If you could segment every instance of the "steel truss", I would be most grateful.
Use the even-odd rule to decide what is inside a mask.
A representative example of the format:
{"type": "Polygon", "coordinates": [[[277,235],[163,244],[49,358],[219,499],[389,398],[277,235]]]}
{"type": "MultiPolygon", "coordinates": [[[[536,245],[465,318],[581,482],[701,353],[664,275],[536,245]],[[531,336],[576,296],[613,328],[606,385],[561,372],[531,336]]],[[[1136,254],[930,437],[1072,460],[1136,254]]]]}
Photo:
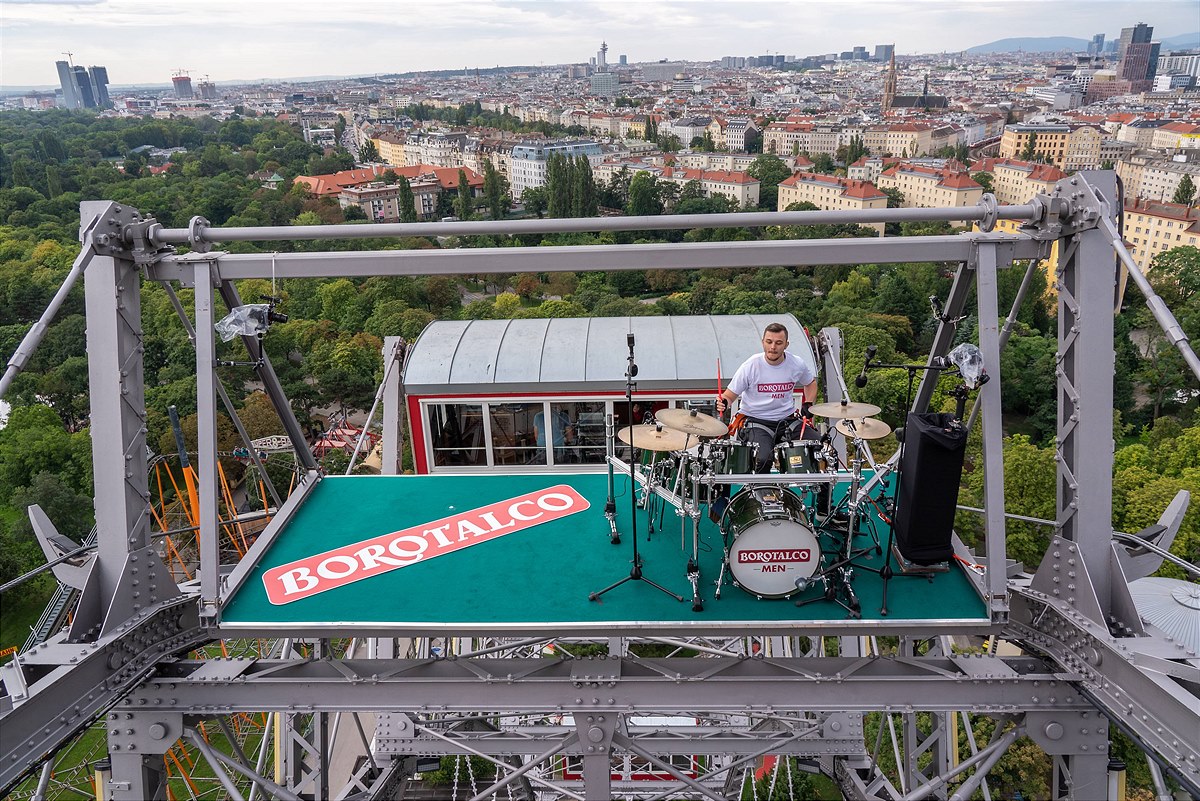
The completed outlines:
{"type": "MultiPolygon", "coordinates": [[[[85,272],[99,547],[84,564],[54,566],[58,579],[82,591],[73,625],[2,668],[0,786],[6,792],[101,714],[107,729],[111,775],[103,779],[111,799],[164,798],[163,755],[183,740],[204,756],[230,798],[395,798],[426,756],[480,757],[495,767],[495,782],[471,780],[474,798],[737,796],[755,758],[768,753],[792,758],[786,769],[823,770],[853,799],[916,799],[970,796],[1017,737],[1028,736],[1055,759],[1055,798],[1105,798],[1110,723],[1135,737],[1162,769],[1200,794],[1198,658],[1139,620],[1127,583],[1158,568],[1162,556],[1115,541],[1111,527],[1112,308],[1118,260],[1131,265],[1114,225],[1121,203],[1111,173],[1080,173],[1025,206],[998,207],[990,195],[974,209],[923,209],[503,222],[213,230],[199,216],[185,229],[165,229],[136,210],[106,201],[81,203],[81,256],[47,313],[18,349],[0,383],[0,395],[22,369],[75,277],[85,272]],[[990,631],[1020,644],[1030,656],[958,655],[944,636],[926,642],[903,636],[895,656],[879,656],[867,629],[833,637],[747,632],[744,639],[702,630],[686,640],[656,638],[699,655],[638,659],[618,632],[555,632],[607,642],[608,658],[545,658],[546,632],[471,633],[467,632],[381,632],[342,655],[321,639],[301,654],[286,640],[273,658],[181,659],[197,645],[226,635],[216,622],[221,604],[292,515],[320,476],[278,380],[256,337],[242,338],[298,455],[305,479],[227,580],[219,563],[215,459],[201,459],[200,579],[181,587],[172,582],[149,536],[139,277],[193,288],[201,453],[215,453],[218,385],[213,328],[218,298],[227,306],[240,304],[233,280],[260,278],[737,267],[934,261],[959,265],[931,356],[945,355],[954,335],[947,321],[965,311],[971,287],[976,289],[980,347],[987,365],[996,365],[1017,308],[1001,330],[995,277],[1015,261],[1045,258],[1059,244],[1059,507],[1056,536],[1033,579],[1013,572],[1005,559],[999,380],[981,390],[985,478],[985,553],[971,557],[989,567],[977,584],[991,615],[990,631]],[[212,251],[213,243],[252,240],[610,230],[964,219],[980,222],[980,232],[954,236],[652,245],[233,255],[212,251]],[[272,712],[256,751],[246,752],[234,737],[224,751],[199,733],[205,720],[227,729],[229,716],[243,711],[272,712]],[[951,734],[964,710],[996,719],[992,741],[976,743],[967,725],[972,755],[960,764],[951,734]],[[613,778],[613,755],[637,760],[658,778],[650,783],[613,778]],[[885,728],[898,772],[888,775],[879,766],[885,728]],[[997,218],[1023,221],[1019,234],[992,233],[997,218]],[[867,714],[879,715],[876,742],[864,739],[867,714]]],[[[385,406],[385,465],[398,463],[397,380],[392,378],[385,406]]],[[[1166,511],[1151,545],[1168,547],[1188,502],[1183,496],[1166,511]]],[[[1151,309],[1192,366],[1199,364],[1169,311],[1152,297],[1151,309]]],[[[38,509],[32,513],[39,536],[49,542],[54,527],[38,509]]],[[[934,386],[922,381],[914,409],[924,410],[934,386]]]]}

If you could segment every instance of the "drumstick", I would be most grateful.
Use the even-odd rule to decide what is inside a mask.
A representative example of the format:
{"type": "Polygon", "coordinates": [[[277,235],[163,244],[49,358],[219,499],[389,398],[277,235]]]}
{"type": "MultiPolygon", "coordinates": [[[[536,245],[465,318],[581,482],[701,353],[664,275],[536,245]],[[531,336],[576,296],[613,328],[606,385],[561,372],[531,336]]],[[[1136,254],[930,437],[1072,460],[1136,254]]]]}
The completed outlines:
{"type": "MultiPolygon", "coordinates": [[[[720,359],[718,356],[716,365],[717,369],[717,385],[716,396],[717,404],[719,405],[722,393],[722,381],[720,359]]],[[[721,419],[725,417],[723,411],[720,415],[721,419]]]]}

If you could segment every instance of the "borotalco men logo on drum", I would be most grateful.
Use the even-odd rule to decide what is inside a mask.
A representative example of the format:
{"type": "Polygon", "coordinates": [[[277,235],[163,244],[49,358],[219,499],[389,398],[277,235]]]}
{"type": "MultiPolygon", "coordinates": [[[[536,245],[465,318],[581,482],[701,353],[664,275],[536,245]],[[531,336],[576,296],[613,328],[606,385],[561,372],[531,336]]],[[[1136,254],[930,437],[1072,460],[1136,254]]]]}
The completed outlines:
{"type": "Polygon", "coordinates": [[[737,563],[742,564],[758,564],[762,566],[762,572],[782,572],[786,570],[785,564],[791,562],[800,563],[812,561],[812,551],[807,548],[784,548],[782,549],[767,549],[745,550],[737,552],[737,563]]]}
{"type": "Polygon", "coordinates": [[[283,605],[352,583],[575,514],[589,508],[589,502],[570,486],[558,485],[451,516],[345,546],[270,569],[263,578],[269,601],[276,605],[283,605]]]}

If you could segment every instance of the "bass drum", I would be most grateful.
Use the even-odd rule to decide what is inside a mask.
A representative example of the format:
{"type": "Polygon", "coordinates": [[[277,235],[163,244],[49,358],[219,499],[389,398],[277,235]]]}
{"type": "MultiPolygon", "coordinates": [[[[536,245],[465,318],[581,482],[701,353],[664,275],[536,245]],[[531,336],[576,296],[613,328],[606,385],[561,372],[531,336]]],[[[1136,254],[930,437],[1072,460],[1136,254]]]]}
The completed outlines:
{"type": "Polygon", "coordinates": [[[728,549],[728,566],[737,585],[747,592],[760,598],[785,598],[797,592],[797,580],[810,578],[817,570],[821,557],[819,541],[813,529],[806,521],[806,508],[796,495],[783,488],[760,486],[742,490],[730,502],[721,520],[721,528],[728,542],[733,539],[728,549]]]}

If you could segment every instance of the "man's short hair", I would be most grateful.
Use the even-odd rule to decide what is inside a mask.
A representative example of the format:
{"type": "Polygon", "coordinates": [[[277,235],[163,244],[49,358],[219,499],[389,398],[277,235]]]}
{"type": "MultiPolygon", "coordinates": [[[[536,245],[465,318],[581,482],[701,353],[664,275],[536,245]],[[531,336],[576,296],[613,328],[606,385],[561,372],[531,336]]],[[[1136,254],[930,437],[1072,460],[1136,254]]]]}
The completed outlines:
{"type": "Polygon", "coordinates": [[[764,331],[764,339],[767,333],[780,333],[784,334],[785,338],[788,338],[788,332],[786,327],[780,323],[775,322],[767,325],[764,331]]]}

